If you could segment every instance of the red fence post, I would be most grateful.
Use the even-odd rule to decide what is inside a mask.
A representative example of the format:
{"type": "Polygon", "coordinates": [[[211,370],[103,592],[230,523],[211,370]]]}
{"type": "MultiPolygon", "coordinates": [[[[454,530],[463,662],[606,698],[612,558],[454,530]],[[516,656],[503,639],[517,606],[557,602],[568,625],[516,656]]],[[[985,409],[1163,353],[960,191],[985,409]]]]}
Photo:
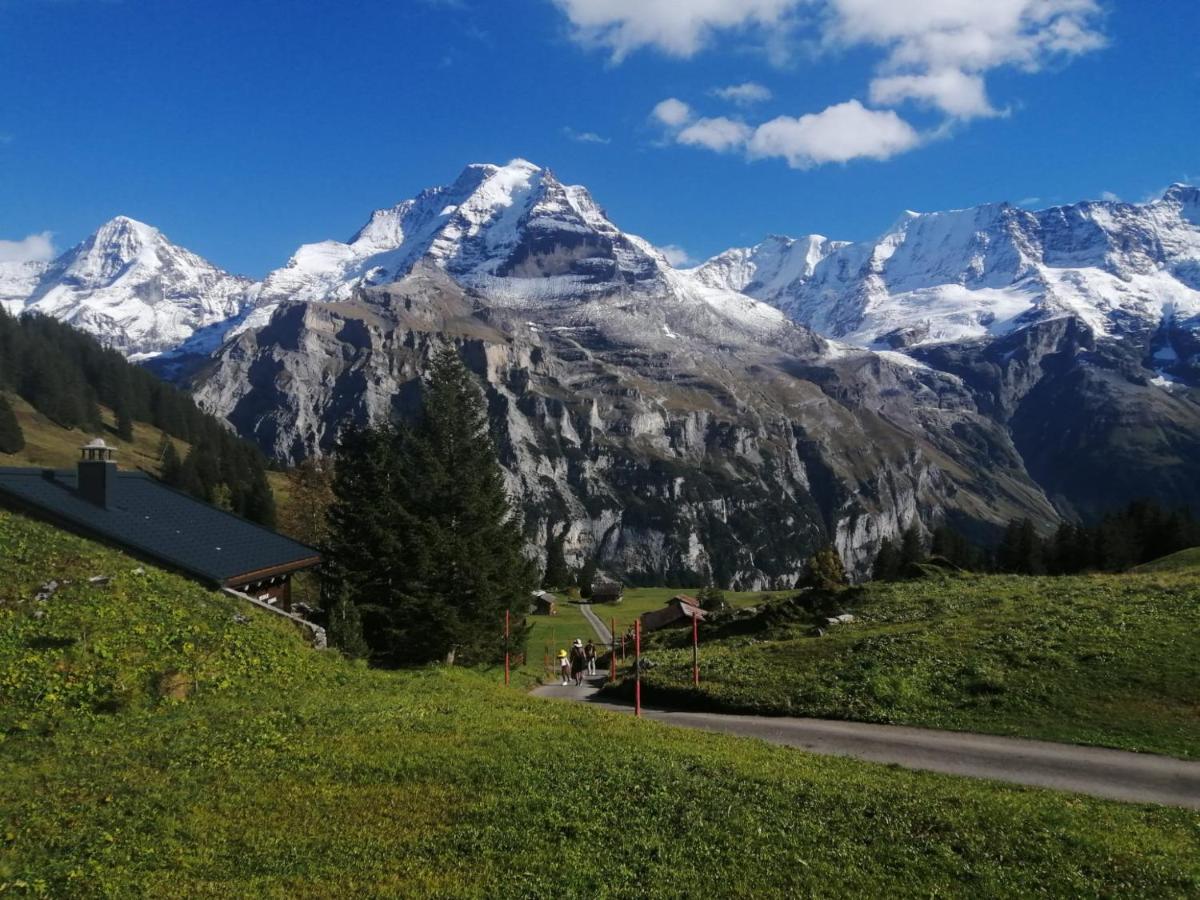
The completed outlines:
{"type": "Polygon", "coordinates": [[[693,611],[692,619],[693,631],[693,685],[698,687],[699,683],[698,648],[698,618],[693,611]]]}
{"type": "Polygon", "coordinates": [[[634,639],[635,643],[635,716],[640,717],[641,713],[640,644],[640,618],[635,619],[634,639]]]}
{"type": "Polygon", "coordinates": [[[506,686],[510,684],[510,613],[507,609],[505,612],[505,646],[504,669],[504,683],[506,686]]]}
{"type": "Polygon", "coordinates": [[[616,674],[616,644],[615,640],[616,630],[616,625],[615,618],[610,618],[610,682],[615,682],[616,674]]]}

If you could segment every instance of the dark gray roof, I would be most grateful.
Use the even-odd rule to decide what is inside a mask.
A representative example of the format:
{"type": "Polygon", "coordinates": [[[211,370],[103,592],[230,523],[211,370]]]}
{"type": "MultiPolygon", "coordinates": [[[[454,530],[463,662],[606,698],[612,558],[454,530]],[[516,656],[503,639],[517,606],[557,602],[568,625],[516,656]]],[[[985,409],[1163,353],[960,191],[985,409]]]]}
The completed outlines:
{"type": "Polygon", "coordinates": [[[0,467],[0,505],[9,505],[49,519],[69,529],[120,546],[154,562],[212,583],[225,584],[240,576],[267,570],[303,568],[318,561],[317,550],[169,487],[140,471],[117,471],[107,508],[88,502],[77,493],[77,471],[0,467]]]}

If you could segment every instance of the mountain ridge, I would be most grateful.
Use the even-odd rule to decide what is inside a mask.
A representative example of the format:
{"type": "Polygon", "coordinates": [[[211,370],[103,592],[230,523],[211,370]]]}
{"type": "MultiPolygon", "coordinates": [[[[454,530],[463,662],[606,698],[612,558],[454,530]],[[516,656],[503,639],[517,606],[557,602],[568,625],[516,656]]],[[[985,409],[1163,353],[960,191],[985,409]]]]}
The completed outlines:
{"type": "Polygon", "coordinates": [[[1194,390],[1200,346],[1191,322],[1197,191],[1177,185],[1152,205],[1086,203],[1034,213],[1003,203],[944,213],[907,213],[879,240],[859,243],[775,236],[753,248],[734,249],[692,269],[676,269],[653,244],[621,230],[582,186],[564,185],[548,170],[519,159],[506,166],[471,165],[453,182],[372,213],[349,240],[308,243],[262,281],[241,288],[236,313],[194,331],[155,364],[192,354],[193,365],[178,368],[202,406],[285,462],[332,450],[343,425],[413,415],[431,356],[446,343],[457,347],[485,390],[492,432],[534,556],[558,539],[575,566],[593,558],[612,573],[635,580],[713,581],[746,588],[790,587],[813,549],[832,542],[857,576],[865,574],[879,545],[910,527],[951,523],[985,542],[1012,517],[1028,517],[1047,529],[1064,516],[1087,518],[1137,496],[1200,505],[1200,403],[1194,390]]]}

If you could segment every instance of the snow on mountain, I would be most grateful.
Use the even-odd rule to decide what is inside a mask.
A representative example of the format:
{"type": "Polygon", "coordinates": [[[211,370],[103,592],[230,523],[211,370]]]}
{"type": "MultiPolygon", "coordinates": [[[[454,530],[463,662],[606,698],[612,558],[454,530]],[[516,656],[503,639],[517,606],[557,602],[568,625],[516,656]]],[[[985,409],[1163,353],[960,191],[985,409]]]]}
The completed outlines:
{"type": "Polygon", "coordinates": [[[224,335],[224,325],[244,312],[252,282],[227,273],[189,251],[173,244],[157,229],[121,215],[108,222],[80,244],[60,256],[24,285],[24,302],[18,292],[5,303],[10,312],[34,312],[56,317],[98,337],[101,341],[134,356],[152,356],[191,341],[201,349],[214,349],[224,335]]]}
{"type": "Polygon", "coordinates": [[[1142,205],[1113,202],[1086,202],[1032,213],[1004,203],[929,214],[907,213],[877,241],[837,244],[816,236],[795,240],[773,237],[752,248],[729,250],[690,271],[697,280],[741,290],[784,311],[791,318],[825,335],[865,346],[909,346],[1003,335],[1032,322],[1075,314],[1099,335],[1114,337],[1153,330],[1165,323],[1184,324],[1200,315],[1200,189],[1175,184],[1159,200],[1142,205]]]}
{"type": "Polygon", "coordinates": [[[12,315],[19,314],[23,309],[28,298],[34,291],[41,277],[49,265],[45,261],[0,261],[0,309],[12,315]]]}
{"type": "Polygon", "coordinates": [[[484,295],[492,306],[578,304],[623,294],[678,301],[672,312],[694,319],[714,316],[733,327],[757,330],[782,327],[786,321],[770,307],[720,285],[679,277],[655,246],[614,226],[584,187],[561,184],[550,171],[518,158],[506,165],[477,164],[468,166],[452,185],[428,189],[412,199],[373,213],[366,225],[348,242],[327,241],[301,246],[285,267],[268,274],[258,296],[259,307],[236,331],[262,325],[282,302],[347,300],[359,288],[396,282],[422,261],[444,270],[463,286],[484,295]]]}

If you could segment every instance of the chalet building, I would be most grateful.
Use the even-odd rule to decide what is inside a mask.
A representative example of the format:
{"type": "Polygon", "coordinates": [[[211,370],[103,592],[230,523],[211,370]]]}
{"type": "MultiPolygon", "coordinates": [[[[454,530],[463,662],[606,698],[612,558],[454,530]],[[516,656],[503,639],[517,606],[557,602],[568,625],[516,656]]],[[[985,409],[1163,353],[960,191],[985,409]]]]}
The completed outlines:
{"type": "Polygon", "coordinates": [[[619,603],[623,598],[623,584],[606,580],[593,582],[590,600],[594,603],[619,603]]]}
{"type": "Polygon", "coordinates": [[[690,595],[682,594],[677,594],[668,602],[673,602],[678,601],[694,607],[699,607],[700,605],[698,598],[690,595]]]}
{"type": "Polygon", "coordinates": [[[71,532],[114,546],[133,556],[213,587],[233,589],[273,604],[290,608],[290,583],[293,573],[316,566],[321,560],[316,550],[174,489],[139,471],[119,470],[111,449],[100,438],[83,447],[76,470],[0,467],[0,506],[38,518],[71,532]]]}
{"type": "Polygon", "coordinates": [[[531,614],[553,616],[558,614],[558,606],[559,598],[554,594],[541,590],[532,591],[533,602],[530,610],[531,614]]]}
{"type": "Polygon", "coordinates": [[[643,632],[649,632],[671,627],[691,626],[693,619],[703,621],[707,613],[696,605],[686,602],[681,595],[673,598],[663,608],[645,613],[641,616],[641,623],[643,632]]]}

